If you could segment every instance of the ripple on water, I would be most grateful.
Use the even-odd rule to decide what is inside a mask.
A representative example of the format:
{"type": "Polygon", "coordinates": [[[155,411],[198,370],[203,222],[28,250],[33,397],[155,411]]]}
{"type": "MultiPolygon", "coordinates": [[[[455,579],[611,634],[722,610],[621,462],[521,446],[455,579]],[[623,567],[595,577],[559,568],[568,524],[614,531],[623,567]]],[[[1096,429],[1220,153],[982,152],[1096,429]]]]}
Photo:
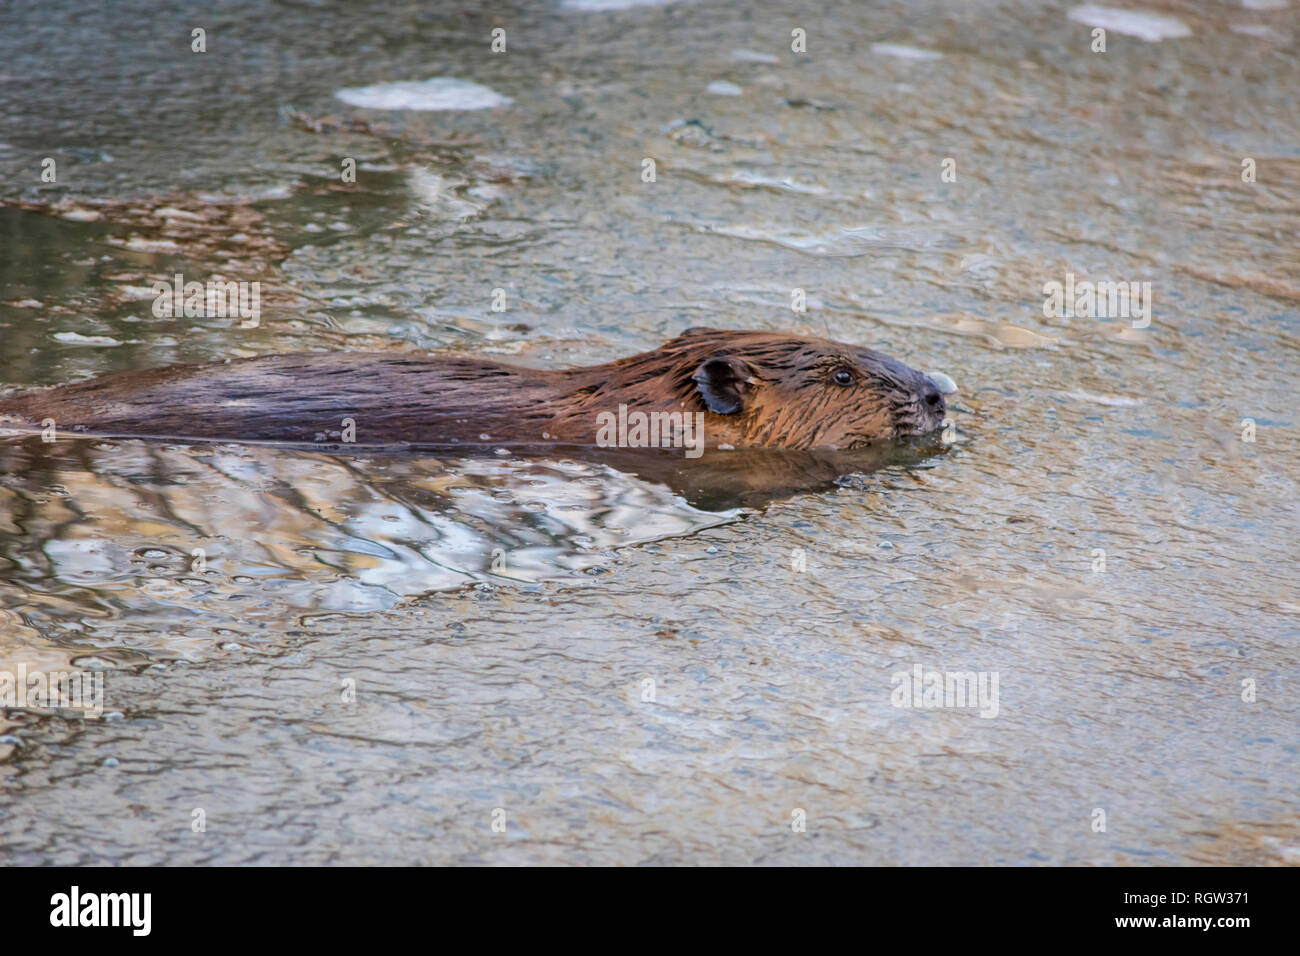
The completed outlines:
{"type": "Polygon", "coordinates": [[[311,10],[279,3],[242,36],[240,83],[204,69],[162,72],[175,37],[138,33],[139,55],[96,73],[115,11],[50,17],[51,2],[14,8],[24,28],[0,32],[11,83],[0,83],[0,109],[33,142],[61,142],[82,113],[118,135],[110,161],[98,148],[61,152],[59,190],[112,201],[51,200],[26,148],[0,148],[0,182],[39,205],[0,208],[0,378],[6,386],[52,385],[110,371],[300,349],[448,349],[558,368],[633,354],[691,325],[810,329],[949,372],[960,385],[956,441],[934,463],[827,483],[816,462],[638,470],[609,461],[547,466],[398,458],[109,442],[0,450],[0,659],[52,667],[81,654],[109,662],[114,725],[0,716],[0,855],[24,863],[294,862],[1296,863],[1297,600],[1295,594],[1297,235],[1294,19],[1279,0],[1134,2],[1158,23],[1097,0],[1109,52],[1094,55],[1074,4],[973,0],[924,17],[850,0],[819,4],[805,55],[790,50],[787,4],[723,0],[665,11],[610,3],[515,5],[525,54],[487,59],[483,18],[457,7],[432,36],[358,5],[334,4],[337,26],[383,45],[316,44],[311,10]],[[141,291],[182,266],[264,281],[263,327],[155,320],[141,291]],[[365,109],[332,95],[382,78],[479,77],[495,96],[528,90],[528,109],[365,109]],[[1000,673],[1000,716],[891,707],[890,675],[915,666],[1000,673]],[[1065,276],[1153,282],[1152,326],[1044,316],[1042,287],[1065,276]],[[196,790],[222,793],[239,840],[160,840],[196,790]],[[750,486],[816,489],[714,525],[750,486]],[[510,806],[510,840],[459,823],[510,806]],[[153,655],[194,656],[202,666],[138,667],[153,655]],[[51,339],[64,331],[123,342],[104,348],[51,339]],[[292,90],[321,115],[270,109],[292,90]],[[358,157],[358,183],[339,183],[338,157],[358,157]],[[790,834],[791,808],[808,810],[808,834],[790,834]],[[706,95],[709,81],[734,82],[744,96],[706,95]],[[1105,807],[1112,833],[1091,830],[1093,808],[1105,807]],[[360,689],[353,706],[338,700],[344,676],[360,689]],[[508,312],[489,311],[493,288],[508,291],[508,312]],[[807,314],[791,313],[791,289],[807,291],[807,314]],[[644,157],[658,159],[657,182],[640,180],[644,157]],[[75,116],[58,92],[80,88],[75,116]]]}

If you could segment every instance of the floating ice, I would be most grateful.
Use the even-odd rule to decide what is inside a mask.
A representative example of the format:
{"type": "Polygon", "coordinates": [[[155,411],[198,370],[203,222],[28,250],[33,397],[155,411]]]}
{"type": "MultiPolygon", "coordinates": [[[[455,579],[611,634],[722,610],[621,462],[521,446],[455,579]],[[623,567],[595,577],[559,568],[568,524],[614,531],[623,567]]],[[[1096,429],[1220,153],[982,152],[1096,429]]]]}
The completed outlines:
{"type": "Polygon", "coordinates": [[[107,336],[88,336],[73,332],[58,332],[51,335],[55,340],[68,344],[111,347],[122,345],[120,341],[107,336]]]}
{"type": "Polygon", "coordinates": [[[1191,36],[1191,30],[1180,21],[1170,16],[1148,12],[1087,5],[1070,10],[1069,19],[1094,27],[1098,27],[1151,42],[1158,42],[1164,39],[1191,36]]]}
{"type": "Polygon", "coordinates": [[[587,12],[597,12],[621,10],[647,6],[665,6],[677,1],[675,0],[565,0],[561,5],[563,9],[587,12]]]}
{"type": "Polygon", "coordinates": [[[753,51],[745,49],[736,49],[732,51],[732,60],[739,62],[750,62],[771,64],[775,64],[779,62],[778,58],[772,54],[753,51]]]}
{"type": "Polygon", "coordinates": [[[1067,397],[1081,401],[1115,407],[1129,407],[1143,404],[1140,400],[1125,396],[1105,394],[1082,390],[1077,390],[1063,393],[1067,397]]]}
{"type": "Polygon", "coordinates": [[[922,60],[937,60],[942,58],[942,54],[938,52],[909,46],[887,43],[874,43],[871,47],[872,52],[878,55],[892,56],[905,59],[922,60]]]}
{"type": "Polygon", "coordinates": [[[513,101],[482,85],[469,81],[447,77],[435,77],[424,81],[404,81],[341,89],[336,92],[336,97],[351,105],[364,108],[392,110],[464,110],[487,109],[508,106],[513,101]]]}

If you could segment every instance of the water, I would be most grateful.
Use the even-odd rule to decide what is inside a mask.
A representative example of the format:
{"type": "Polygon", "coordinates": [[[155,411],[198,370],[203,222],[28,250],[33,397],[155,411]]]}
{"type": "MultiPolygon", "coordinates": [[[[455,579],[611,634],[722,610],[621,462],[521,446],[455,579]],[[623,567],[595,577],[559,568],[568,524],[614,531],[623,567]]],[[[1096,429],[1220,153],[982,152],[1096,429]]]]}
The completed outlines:
{"type": "Polygon", "coordinates": [[[544,366],[593,363],[645,349],[689,326],[802,329],[873,347],[956,380],[955,441],[842,461],[745,455],[725,462],[513,453],[476,457],[11,437],[0,440],[0,670],[77,667],[106,674],[102,717],[0,710],[0,863],[1295,863],[1300,859],[1297,789],[1296,398],[1300,160],[1296,10],[1162,2],[1110,23],[1105,54],[1089,51],[1094,13],[1074,5],[976,1],[877,8],[841,2],[796,16],[772,3],[446,5],[216,4],[199,24],[180,4],[10,5],[0,16],[0,330],[0,384],[26,389],[159,364],[306,349],[449,349],[544,366]],[[262,282],[261,324],[154,317],[149,287],[176,273],[262,282]],[[998,675],[998,712],[892,707],[894,678],[918,666],[998,675]],[[1044,283],[1151,282],[1151,321],[1044,316],[1044,283]],[[440,98],[480,86],[512,103],[488,109],[371,111],[347,104],[338,91],[433,79],[440,98]],[[188,50],[194,26],[207,29],[207,54],[188,50]],[[793,27],[807,30],[807,54],[790,52],[793,27]],[[45,156],[57,160],[58,183],[40,183],[45,156]],[[357,160],[358,183],[338,182],[347,157],[357,160]],[[490,52],[492,28],[506,29],[507,52],[490,52]]]}

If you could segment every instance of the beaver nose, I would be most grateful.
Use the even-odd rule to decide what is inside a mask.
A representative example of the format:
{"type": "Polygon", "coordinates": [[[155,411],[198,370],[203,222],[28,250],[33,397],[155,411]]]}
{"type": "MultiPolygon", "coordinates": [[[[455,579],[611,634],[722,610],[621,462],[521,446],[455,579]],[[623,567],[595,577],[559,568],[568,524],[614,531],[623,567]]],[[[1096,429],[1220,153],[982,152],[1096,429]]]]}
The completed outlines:
{"type": "Polygon", "coordinates": [[[923,392],[922,398],[926,405],[933,411],[937,413],[943,413],[945,404],[943,396],[937,387],[929,386],[923,392]]]}

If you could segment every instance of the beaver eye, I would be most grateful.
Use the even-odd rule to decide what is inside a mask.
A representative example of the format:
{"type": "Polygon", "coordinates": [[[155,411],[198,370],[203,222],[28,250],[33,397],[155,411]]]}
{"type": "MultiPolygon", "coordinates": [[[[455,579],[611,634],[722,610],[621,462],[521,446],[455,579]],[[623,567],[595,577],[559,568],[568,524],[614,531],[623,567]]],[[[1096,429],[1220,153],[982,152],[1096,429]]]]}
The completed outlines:
{"type": "Polygon", "coordinates": [[[840,369],[835,372],[833,377],[836,384],[843,386],[847,386],[851,384],[853,379],[852,373],[845,369],[840,369]]]}

